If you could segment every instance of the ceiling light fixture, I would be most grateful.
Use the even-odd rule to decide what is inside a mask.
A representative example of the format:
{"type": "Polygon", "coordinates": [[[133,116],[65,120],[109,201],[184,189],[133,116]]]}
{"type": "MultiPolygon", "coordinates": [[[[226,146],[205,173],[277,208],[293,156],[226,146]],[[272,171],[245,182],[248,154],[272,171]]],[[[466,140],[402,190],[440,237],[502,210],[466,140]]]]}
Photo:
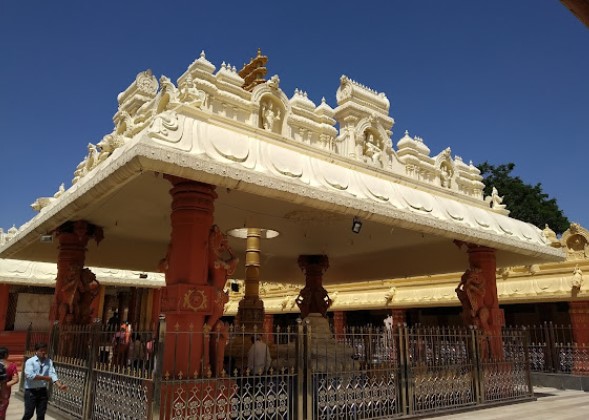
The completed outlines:
{"type": "Polygon", "coordinates": [[[362,225],[362,224],[361,220],[357,217],[355,216],[353,219],[352,228],[352,232],[356,233],[357,234],[361,231],[362,225]]]}

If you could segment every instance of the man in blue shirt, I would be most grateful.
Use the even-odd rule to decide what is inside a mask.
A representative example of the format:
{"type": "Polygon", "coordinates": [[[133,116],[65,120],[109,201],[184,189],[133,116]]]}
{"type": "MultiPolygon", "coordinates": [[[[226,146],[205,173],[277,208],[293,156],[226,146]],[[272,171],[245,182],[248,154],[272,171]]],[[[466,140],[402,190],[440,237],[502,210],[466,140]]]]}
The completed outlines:
{"type": "Polygon", "coordinates": [[[31,419],[36,410],[37,420],[44,420],[47,407],[48,398],[47,387],[50,381],[61,390],[67,390],[67,386],[60,381],[57,376],[52,361],[47,356],[47,343],[37,343],[35,346],[36,355],[30,358],[26,362],[24,371],[25,383],[25,392],[24,399],[25,411],[22,420],[27,420],[31,419]]]}

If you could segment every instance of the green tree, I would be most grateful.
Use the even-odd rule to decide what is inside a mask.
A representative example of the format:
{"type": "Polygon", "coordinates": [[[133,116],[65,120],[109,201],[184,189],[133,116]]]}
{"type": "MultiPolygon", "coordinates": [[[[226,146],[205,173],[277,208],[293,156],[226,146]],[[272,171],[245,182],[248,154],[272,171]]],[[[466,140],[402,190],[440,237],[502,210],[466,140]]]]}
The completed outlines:
{"type": "Polygon", "coordinates": [[[510,211],[510,216],[520,220],[528,222],[542,229],[547,225],[558,234],[562,234],[569,227],[570,222],[558,205],[555,198],[550,198],[543,191],[540,183],[533,186],[523,182],[520,177],[511,174],[515,166],[514,162],[495,166],[485,162],[476,166],[481,172],[485,186],[484,191],[485,195],[491,195],[493,186],[498,190],[499,195],[503,197],[503,202],[510,211]]]}

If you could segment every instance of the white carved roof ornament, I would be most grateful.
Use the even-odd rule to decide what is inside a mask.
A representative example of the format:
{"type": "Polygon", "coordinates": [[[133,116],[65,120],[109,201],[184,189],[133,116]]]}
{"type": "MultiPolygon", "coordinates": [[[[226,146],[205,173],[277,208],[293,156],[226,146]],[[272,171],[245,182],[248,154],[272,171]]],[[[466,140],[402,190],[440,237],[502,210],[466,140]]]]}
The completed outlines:
{"type": "MultiPolygon", "coordinates": [[[[360,215],[378,222],[450,238],[478,241],[516,253],[526,248],[525,255],[542,255],[558,259],[559,251],[546,247],[541,230],[528,224],[509,218],[497,203],[493,209],[484,201],[482,177],[476,166],[466,164],[448,148],[434,156],[420,137],[411,138],[407,132],[397,143],[397,150],[393,150],[392,131],[394,120],[389,114],[390,103],[385,95],[342,75],[336,94],[337,106],[334,110],[324,99],[317,107],[306,92],[297,89],[290,100],[280,88],[280,78],[276,75],[252,88],[251,92],[242,87],[244,81],[233,66],[223,62],[217,72],[203,52],[175,82],[163,75],[158,80],[149,70],[139,73],[131,85],[117,97],[119,107],[113,118],[114,130],[95,143],[88,144],[88,153],[75,170],[73,185],[48,203],[44,211],[22,227],[19,236],[34,235],[33,231],[47,226],[67,208],[72,216],[76,210],[75,200],[84,200],[84,193],[105,194],[145,172],[167,173],[188,176],[223,187],[306,205],[312,208],[328,208],[340,215],[360,215]],[[121,171],[128,171],[125,176],[110,176],[121,171]]],[[[88,198],[84,208],[92,203],[88,198]]]]}
{"type": "Polygon", "coordinates": [[[196,76],[205,74],[213,74],[216,68],[211,62],[206,59],[206,55],[204,49],[200,55],[198,59],[193,62],[188,68],[188,72],[187,73],[196,76]]]}
{"type": "Polygon", "coordinates": [[[227,84],[236,86],[241,88],[245,80],[238,75],[236,67],[230,64],[226,64],[224,61],[216,75],[218,81],[227,83],[227,84]]]}
{"type": "Polygon", "coordinates": [[[548,224],[546,224],[545,227],[542,232],[545,238],[546,243],[551,246],[556,248],[560,248],[562,245],[555,232],[550,228],[548,224]]]}
{"type": "Polygon", "coordinates": [[[560,241],[564,249],[566,250],[568,259],[584,259],[589,258],[589,231],[577,223],[571,223],[570,227],[563,234],[560,241]]]}
{"type": "Polygon", "coordinates": [[[290,100],[291,106],[312,112],[315,110],[316,106],[308,97],[307,92],[300,90],[296,88],[293,95],[290,100]]]}
{"type": "Polygon", "coordinates": [[[331,125],[335,125],[335,121],[333,118],[335,114],[334,110],[327,103],[324,96],[323,98],[322,96],[321,102],[317,107],[316,112],[318,115],[323,116],[322,121],[331,125]]]}
{"type": "Polygon", "coordinates": [[[506,209],[506,205],[503,202],[503,197],[499,195],[498,191],[493,185],[492,190],[492,195],[485,197],[485,201],[490,205],[491,210],[500,214],[508,215],[510,211],[506,209]]]}

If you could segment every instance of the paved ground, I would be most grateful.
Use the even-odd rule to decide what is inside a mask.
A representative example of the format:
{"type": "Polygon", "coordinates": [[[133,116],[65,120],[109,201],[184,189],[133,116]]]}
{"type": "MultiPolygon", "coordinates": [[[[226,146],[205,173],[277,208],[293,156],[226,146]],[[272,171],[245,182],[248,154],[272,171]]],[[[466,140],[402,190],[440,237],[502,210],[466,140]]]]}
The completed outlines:
{"type": "Polygon", "coordinates": [[[589,418],[589,392],[578,391],[574,390],[560,390],[553,388],[549,388],[535,387],[536,401],[501,406],[456,414],[445,415],[435,417],[436,420],[446,419],[459,420],[475,419],[480,420],[577,420],[589,418]]]}
{"type": "MultiPolygon", "coordinates": [[[[455,414],[433,417],[438,420],[442,419],[463,420],[476,418],[476,420],[577,420],[589,418],[589,392],[566,390],[559,390],[552,388],[542,388],[535,388],[537,401],[510,405],[455,414]]],[[[6,420],[21,420],[23,411],[23,402],[17,397],[13,395],[7,414],[6,420]]],[[[62,420],[46,414],[45,420],[62,420]]]]}

